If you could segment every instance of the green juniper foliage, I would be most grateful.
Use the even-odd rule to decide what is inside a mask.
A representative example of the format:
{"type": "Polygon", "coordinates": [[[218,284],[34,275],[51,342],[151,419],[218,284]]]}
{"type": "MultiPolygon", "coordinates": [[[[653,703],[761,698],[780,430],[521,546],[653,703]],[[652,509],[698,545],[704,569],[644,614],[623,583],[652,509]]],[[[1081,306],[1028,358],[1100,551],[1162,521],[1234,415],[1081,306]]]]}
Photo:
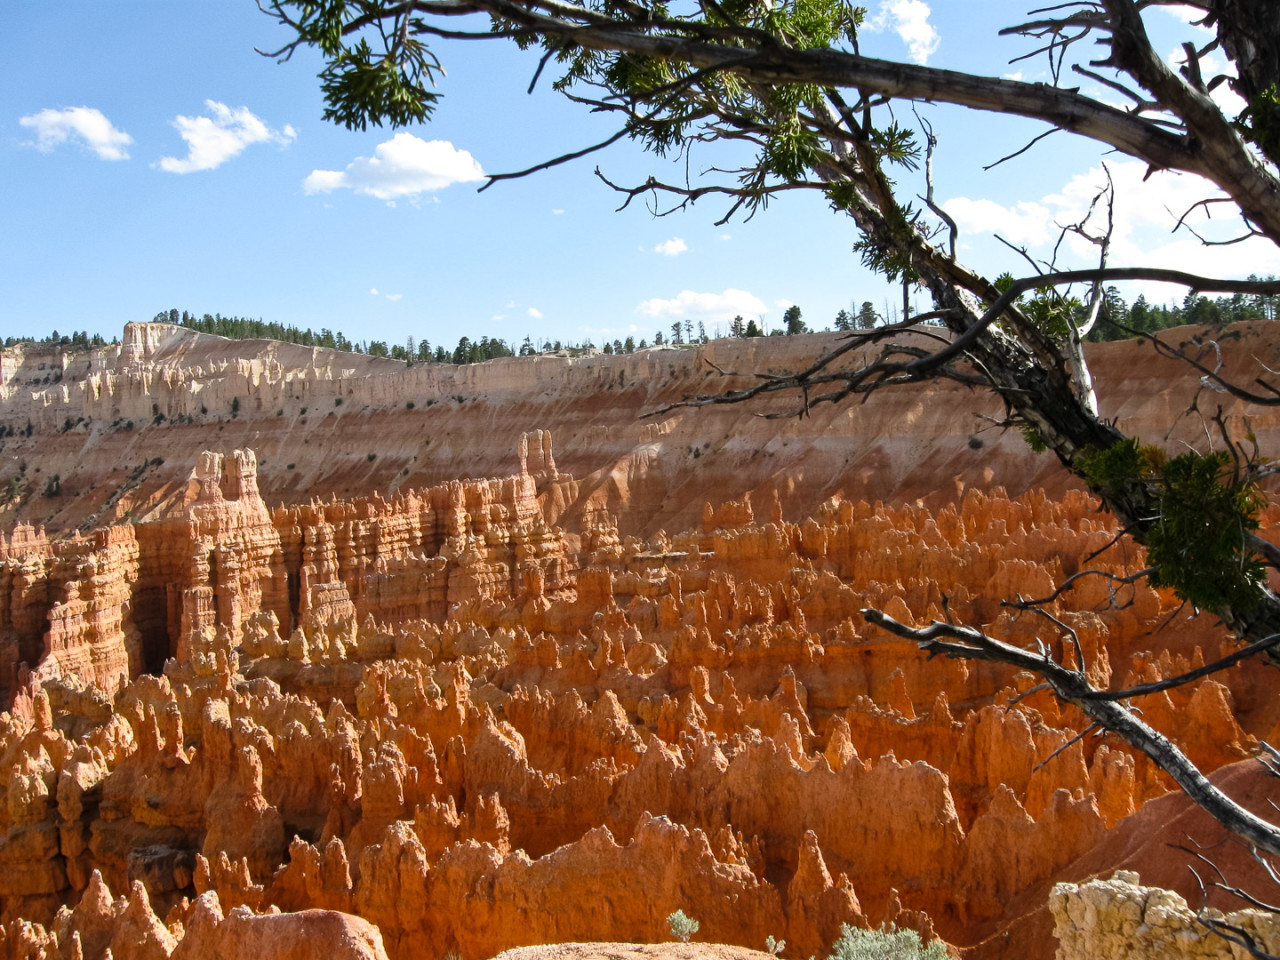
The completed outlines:
{"type": "Polygon", "coordinates": [[[1226,608],[1245,614],[1261,603],[1265,569],[1248,547],[1248,534],[1259,527],[1257,515],[1266,502],[1253,484],[1238,476],[1231,456],[1222,450],[1205,455],[1192,451],[1170,459],[1158,448],[1142,445],[1131,437],[1105,450],[1084,450],[1077,459],[1077,470],[1091,485],[1111,495],[1122,495],[1130,484],[1144,484],[1156,489],[1159,507],[1158,522],[1147,532],[1147,560],[1154,570],[1149,580],[1153,586],[1171,588],[1179,598],[1207,611],[1226,608]]]}
{"type": "Polygon", "coordinates": [[[1167,462],[1162,469],[1163,488],[1160,523],[1147,534],[1148,559],[1156,569],[1150,579],[1151,585],[1171,587],[1179,597],[1206,611],[1227,608],[1240,613],[1249,612],[1261,603],[1260,589],[1265,581],[1264,567],[1247,548],[1246,533],[1259,527],[1256,515],[1265,502],[1253,486],[1233,479],[1229,454],[1219,451],[1204,457],[1191,451],[1167,462]]]}
{"type": "Polygon", "coordinates": [[[423,23],[419,18],[406,18],[398,36],[390,37],[380,23],[374,28],[382,35],[376,51],[364,36],[349,44],[343,30],[366,12],[364,3],[341,0],[290,0],[275,7],[282,12],[287,11],[288,21],[306,43],[316,45],[328,59],[319,77],[327,105],[322,118],[355,130],[365,130],[370,123],[380,127],[385,120],[395,128],[427,121],[440,95],[428,88],[442,71],[438,60],[412,28],[423,23]]]}
{"type": "MultiPolygon", "coordinates": [[[[621,115],[623,135],[660,156],[678,155],[693,144],[714,138],[751,143],[755,157],[734,171],[739,189],[732,211],[756,212],[780,186],[813,185],[814,172],[829,163],[831,147],[815,119],[828,116],[830,91],[810,82],[753,84],[727,69],[699,68],[676,58],[579,46],[564,38],[540,36],[526,24],[491,16],[490,34],[513,39],[521,48],[541,47],[560,71],[550,86],[597,111],[621,115]]],[[[418,15],[390,17],[378,5],[341,0],[272,0],[271,13],[296,31],[298,45],[317,47],[327,58],[320,79],[326,102],[324,118],[358,131],[384,122],[396,127],[429,121],[442,94],[433,88],[445,70],[425,41],[436,28],[418,15]]],[[[724,0],[678,11],[660,0],[584,0],[583,18],[610,17],[627,24],[644,23],[667,39],[695,41],[713,39],[722,47],[740,47],[746,60],[758,49],[762,39],[790,50],[856,49],[866,9],[843,0],[724,0]]],[[[877,167],[882,162],[916,168],[920,151],[915,132],[894,122],[876,127],[867,111],[859,120],[859,163],[877,167]]],[[[862,250],[864,258],[894,276],[911,270],[882,243],[862,250]]],[[[825,190],[833,205],[846,211],[854,200],[835,182],[825,190]]],[[[920,213],[909,205],[899,209],[899,226],[905,231],[917,223],[920,213]]],[[[276,52],[282,60],[291,56],[292,46],[276,52]]]]}

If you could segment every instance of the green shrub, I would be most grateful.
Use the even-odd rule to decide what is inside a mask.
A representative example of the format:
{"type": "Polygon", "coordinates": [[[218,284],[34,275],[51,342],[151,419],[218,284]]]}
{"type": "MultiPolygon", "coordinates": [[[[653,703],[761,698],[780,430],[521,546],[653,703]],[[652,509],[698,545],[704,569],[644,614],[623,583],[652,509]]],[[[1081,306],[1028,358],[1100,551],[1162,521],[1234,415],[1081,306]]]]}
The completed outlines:
{"type": "Polygon", "coordinates": [[[935,940],[926,946],[922,945],[918,932],[909,929],[899,930],[889,923],[876,930],[856,929],[844,924],[840,938],[834,944],[829,960],[949,960],[949,953],[941,941],[935,940]]]}
{"type": "Polygon", "coordinates": [[[700,928],[700,922],[686,915],[682,910],[678,910],[668,916],[667,920],[671,935],[682,942],[687,943],[690,939],[700,928]]]}

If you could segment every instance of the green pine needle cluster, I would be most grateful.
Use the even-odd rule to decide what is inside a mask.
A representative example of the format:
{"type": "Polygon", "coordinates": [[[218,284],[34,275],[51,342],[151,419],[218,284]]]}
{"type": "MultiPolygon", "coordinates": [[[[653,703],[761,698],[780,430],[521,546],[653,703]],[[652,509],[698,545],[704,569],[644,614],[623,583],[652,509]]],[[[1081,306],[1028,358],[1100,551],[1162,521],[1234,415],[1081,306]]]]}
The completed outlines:
{"type": "Polygon", "coordinates": [[[1155,569],[1149,580],[1153,586],[1170,588],[1181,599],[1203,610],[1247,613],[1261,603],[1265,569],[1250,549],[1248,535],[1259,526],[1257,515],[1266,502],[1254,485],[1238,476],[1231,456],[1222,450],[1205,455],[1192,451],[1170,459],[1158,448],[1140,445],[1135,439],[1125,439],[1104,450],[1085,450],[1076,458],[1075,469],[1091,486],[1107,495],[1121,495],[1130,485],[1143,484],[1155,492],[1160,515],[1145,537],[1149,564],[1155,569]]]}

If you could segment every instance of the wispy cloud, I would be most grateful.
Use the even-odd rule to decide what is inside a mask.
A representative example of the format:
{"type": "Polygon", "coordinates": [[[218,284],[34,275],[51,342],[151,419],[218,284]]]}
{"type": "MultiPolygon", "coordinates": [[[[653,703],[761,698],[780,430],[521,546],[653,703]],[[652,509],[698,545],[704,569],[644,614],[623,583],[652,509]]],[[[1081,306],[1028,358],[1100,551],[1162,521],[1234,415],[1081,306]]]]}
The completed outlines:
{"type": "Polygon", "coordinates": [[[657,319],[698,320],[709,322],[720,320],[730,320],[737,315],[759,317],[767,310],[766,306],[760,298],[747,291],[731,288],[719,293],[703,293],[684,289],[676,297],[667,299],[655,298],[644,301],[635,308],[636,313],[657,319]]]}
{"type": "MultiPolygon", "coordinates": [[[[1173,5],[1160,5],[1159,9],[1186,24],[1197,24],[1206,19],[1205,11],[1196,7],[1183,4],[1175,4],[1173,5]]],[[[1205,33],[1212,36],[1214,31],[1206,27],[1201,27],[1205,33]]]]}
{"type": "Polygon", "coordinates": [[[998,233],[1010,242],[1035,246],[1047,241],[1052,231],[1056,235],[1053,223],[1054,213],[1042,203],[1031,201],[1020,201],[1009,207],[985,198],[972,199],[965,197],[958,197],[948,201],[943,207],[957,221],[962,233],[998,233]]]}
{"type": "Polygon", "coordinates": [[[907,46],[911,57],[917,63],[923,65],[938,48],[940,39],[936,30],[929,22],[931,7],[923,0],[884,0],[875,16],[867,21],[866,28],[873,32],[893,30],[907,46]]]}
{"type": "MultiPolygon", "coordinates": [[[[1201,201],[1223,196],[1213,185],[1194,175],[1161,171],[1150,175],[1144,162],[1116,159],[1107,162],[1115,187],[1115,204],[1110,263],[1166,267],[1208,276],[1235,277],[1255,273],[1263,275],[1280,273],[1280,259],[1273,244],[1257,237],[1227,246],[1206,246],[1185,228],[1172,233],[1180,216],[1187,212],[1187,223],[1209,240],[1225,240],[1244,232],[1240,221],[1218,216],[1211,219],[1201,201]]],[[[962,234],[998,233],[1014,243],[1048,251],[1058,239],[1062,225],[1081,223],[1088,215],[1087,232],[1097,235],[1106,230],[1106,204],[1090,205],[1106,179],[1101,167],[1072,176],[1059,191],[1008,207],[986,199],[956,198],[942,205],[959,223],[962,234]]],[[[1068,234],[1062,250],[1075,258],[1075,265],[1096,265],[1097,248],[1075,234],[1068,234]]],[[[1169,295],[1182,296],[1172,286],[1149,284],[1131,284],[1128,295],[1144,292],[1163,301],[1169,295]]]]}
{"type": "Polygon", "coordinates": [[[248,146],[258,143],[271,142],[283,146],[292,142],[296,137],[296,131],[289,124],[279,130],[270,127],[246,107],[232,108],[213,100],[205,100],[208,116],[177,116],[172,123],[188,146],[188,156],[182,159],[170,156],[162,157],[156,165],[165,172],[183,174],[214,169],[237,156],[248,146]]]}
{"type": "Polygon", "coordinates": [[[682,238],[674,237],[658,244],[653,247],[653,252],[670,257],[676,256],[688,250],[687,244],[682,238]]]}
{"type": "Polygon", "coordinates": [[[83,106],[57,110],[47,109],[19,119],[19,124],[35,131],[37,138],[34,146],[43,151],[48,151],[70,140],[80,141],[102,160],[128,160],[127,146],[134,141],[130,135],[116,128],[100,110],[83,106]]]}
{"type": "Polygon", "coordinates": [[[376,146],[373,157],[357,157],[342,171],[315,169],[303,182],[303,189],[306,194],[328,193],[338,189],[347,189],[386,201],[439,190],[456,183],[477,181],[485,177],[482,168],[469,152],[455,148],[450,142],[441,140],[425,141],[409,133],[402,132],[376,146]]]}
{"type": "Polygon", "coordinates": [[[529,317],[535,319],[543,319],[544,315],[541,311],[534,307],[529,307],[526,312],[529,317]]]}

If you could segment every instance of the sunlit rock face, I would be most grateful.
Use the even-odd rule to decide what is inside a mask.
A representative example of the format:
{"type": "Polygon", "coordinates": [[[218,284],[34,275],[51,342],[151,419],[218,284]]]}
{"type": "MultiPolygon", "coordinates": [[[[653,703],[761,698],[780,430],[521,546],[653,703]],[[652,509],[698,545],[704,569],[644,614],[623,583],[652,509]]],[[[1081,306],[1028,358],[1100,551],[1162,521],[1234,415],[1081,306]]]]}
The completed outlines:
{"type": "MultiPolygon", "coordinates": [[[[4,948],[92,939],[98,952],[125,936],[166,957],[282,913],[304,924],[337,925],[370,956],[489,955],[512,946],[570,940],[661,940],[674,909],[699,918],[702,938],[754,946],[774,935],[805,955],[826,952],[842,926],[895,922],[986,952],[1076,860],[1106,847],[1110,834],[1169,786],[1146,760],[1100,738],[1074,739],[1084,720],[1003,667],[926,658],[860,619],[866,605],[915,622],[950,616],[1075,659],[1075,645],[1002,599],[1044,596],[1092,553],[1097,569],[1118,573],[1141,558],[1087,496],[970,492],[939,510],[834,499],[797,524],[785,520],[783,503],[708,502],[696,529],[642,539],[620,535],[609,513],[574,509],[573,479],[555,468],[549,435],[540,432],[517,445],[512,476],[268,509],[260,496],[252,450],[199,457],[182,500],[162,518],[57,541],[21,526],[0,544],[11,709],[0,725],[4,948]],[[575,528],[547,522],[549,510],[581,518],[575,528]],[[56,912],[79,902],[83,922],[56,912]]],[[[1045,607],[1073,631],[1096,683],[1148,681],[1199,665],[1223,638],[1199,620],[1161,631],[1177,603],[1145,586],[1129,587],[1117,606],[1096,577],[1045,607]]],[[[1151,699],[1146,713],[1209,770],[1246,756],[1267,722],[1265,679],[1237,670],[1151,699]]]]}
{"type": "Polygon", "coordinates": [[[1117,871],[1109,880],[1097,879],[1081,884],[1056,884],[1049,903],[1055,922],[1055,933],[1061,943],[1057,960],[1084,960],[1103,956],[1125,960],[1180,960],[1184,958],[1233,958],[1241,954],[1239,943],[1246,936],[1260,953],[1275,954],[1280,948],[1280,921],[1273,912],[1245,908],[1216,916],[1227,936],[1217,935],[1197,919],[1197,914],[1180,895],[1169,890],[1143,886],[1136,871],[1117,871]]]}
{"type": "MultiPolygon", "coordinates": [[[[599,365],[400,370],[348,381],[322,351],[298,368],[253,349],[217,368],[208,338],[146,326],[64,389],[113,403],[185,403],[129,440],[169,438],[121,496],[85,487],[42,527],[12,508],[0,533],[0,695],[0,957],[209,956],[311,957],[488,957],[508,947],[565,941],[663,941],[675,909],[700,920],[698,939],[756,947],[786,939],[785,957],[825,956],[843,926],[906,925],[984,957],[1053,957],[1052,885],[1110,871],[1163,836],[1169,781],[1111,737],[1083,736],[1085,720],[1006,667],[933,658],[867,624],[858,611],[875,606],[908,623],[951,618],[1081,665],[1096,684],[1118,687],[1180,674],[1221,654],[1227,637],[1206,618],[1188,619],[1171,595],[1090,576],[1042,608],[1062,625],[1004,602],[1042,597],[1085,566],[1116,575],[1141,568],[1142,554],[1088,496],[995,438],[973,444],[954,393],[937,407],[866,405],[791,425],[699,411],[628,425],[625,443],[607,423],[703,385],[686,354],[660,350],[599,365]],[[244,396],[235,419],[173,424],[202,402],[244,396]],[[911,461],[900,437],[930,437],[916,457],[937,456],[929,490],[911,461]],[[330,484],[322,495],[280,494],[301,470],[330,484]],[[993,482],[998,471],[1049,483],[1011,496],[993,482]],[[493,429],[474,433],[472,470],[457,431],[488,416],[493,429]],[[514,432],[512,422],[555,401],[557,415],[514,432]],[[240,446],[189,449],[218,428],[240,446]],[[485,389],[525,402],[497,416],[485,389]],[[571,388],[594,384],[594,403],[567,399],[571,388]],[[313,955],[289,943],[339,943],[313,955]],[[408,411],[403,386],[425,390],[408,411]]],[[[1144,700],[1143,714],[1206,768],[1231,777],[1280,721],[1268,672],[1238,667],[1144,700]]],[[[70,437],[117,458],[127,432],[74,425],[48,435],[54,460],[70,437]]],[[[1121,415],[1139,420],[1180,395],[1150,385],[1147,400],[1121,400],[1121,415]]],[[[768,364],[802,360],[804,343],[782,343],[768,364]]],[[[53,384],[20,399],[37,417],[53,384]]],[[[6,405],[22,384],[5,359],[6,405]]]]}

